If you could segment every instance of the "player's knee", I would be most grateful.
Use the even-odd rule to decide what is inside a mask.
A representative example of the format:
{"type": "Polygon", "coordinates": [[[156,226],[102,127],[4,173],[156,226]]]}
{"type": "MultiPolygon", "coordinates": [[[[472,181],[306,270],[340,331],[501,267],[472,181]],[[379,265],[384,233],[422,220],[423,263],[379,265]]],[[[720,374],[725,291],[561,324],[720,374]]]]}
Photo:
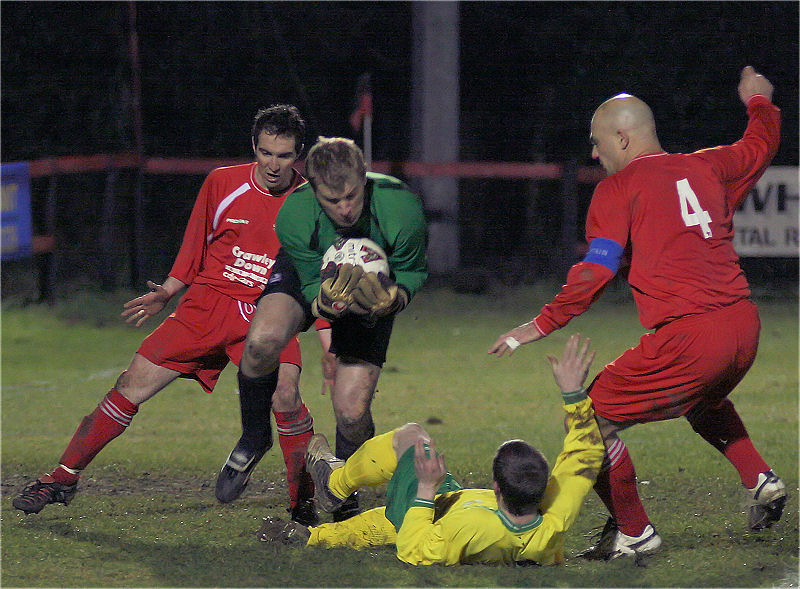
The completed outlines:
{"type": "Polygon", "coordinates": [[[335,411],[335,415],[338,428],[346,431],[360,428],[365,421],[365,412],[356,407],[347,407],[343,408],[339,408],[335,411]]]}
{"type": "Polygon", "coordinates": [[[618,438],[618,432],[626,428],[620,424],[609,420],[595,414],[595,418],[599,428],[601,435],[607,448],[615,440],[618,438]]]}
{"type": "Polygon", "coordinates": [[[277,386],[273,395],[273,406],[292,407],[299,405],[300,397],[298,384],[296,380],[286,379],[279,379],[277,386]]]}
{"type": "Polygon", "coordinates": [[[141,376],[131,372],[130,370],[125,370],[118,378],[115,384],[115,390],[131,401],[142,390],[147,383],[141,376]]]}
{"type": "Polygon", "coordinates": [[[249,370],[258,374],[262,374],[271,372],[277,367],[281,351],[285,343],[276,337],[267,334],[255,337],[248,337],[244,347],[242,358],[242,362],[249,370]]]}
{"type": "Polygon", "coordinates": [[[699,423],[709,420],[719,419],[719,413],[728,411],[733,405],[729,399],[724,398],[722,399],[706,400],[697,404],[688,411],[685,415],[690,424],[699,423]]]}
{"type": "Polygon", "coordinates": [[[407,423],[397,430],[398,432],[402,432],[403,435],[414,437],[421,437],[429,439],[429,436],[425,430],[418,423],[412,422],[407,423]]]}
{"type": "Polygon", "coordinates": [[[430,436],[419,424],[411,422],[404,425],[396,430],[393,437],[393,447],[397,455],[400,456],[410,447],[415,445],[418,439],[423,439],[426,443],[430,442],[430,436]]]}
{"type": "Polygon", "coordinates": [[[334,403],[334,412],[338,428],[353,431],[374,429],[374,423],[371,412],[370,398],[351,399],[349,403],[338,402],[334,403]]]}
{"type": "Polygon", "coordinates": [[[124,371],[118,378],[114,386],[115,390],[129,401],[138,405],[153,395],[148,393],[148,389],[143,382],[138,382],[131,373],[130,371],[124,371]]]}
{"type": "Polygon", "coordinates": [[[124,395],[124,391],[129,388],[131,378],[128,371],[124,371],[118,378],[114,386],[116,390],[124,395]]]}
{"type": "Polygon", "coordinates": [[[685,417],[695,432],[697,432],[702,423],[705,419],[706,407],[702,404],[696,405],[685,414],[685,417]]]}

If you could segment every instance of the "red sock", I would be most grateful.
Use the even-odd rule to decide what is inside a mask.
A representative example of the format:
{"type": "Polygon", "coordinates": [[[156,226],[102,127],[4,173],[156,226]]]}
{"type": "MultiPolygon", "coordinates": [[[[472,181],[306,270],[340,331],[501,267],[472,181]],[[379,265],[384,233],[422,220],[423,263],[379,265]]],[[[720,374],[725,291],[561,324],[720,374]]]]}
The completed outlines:
{"type": "Polygon", "coordinates": [[[756,486],[759,473],[771,470],[755,448],[751,441],[744,425],[730,400],[724,399],[715,405],[700,407],[692,411],[686,416],[694,430],[719,451],[730,461],[737,470],[744,486],[751,489],[756,486]]]}
{"type": "Polygon", "coordinates": [[[626,535],[637,537],[641,535],[645,528],[650,522],[642,504],[636,488],[636,473],[627,449],[621,439],[617,438],[607,451],[606,459],[595,484],[594,488],[597,493],[617,522],[619,530],[626,535]]]}
{"type": "Polygon", "coordinates": [[[749,489],[754,488],[757,483],[759,473],[770,470],[770,468],[756,450],[749,437],[745,437],[737,440],[733,440],[728,443],[723,453],[728,460],[734,465],[739,473],[743,485],[749,489]]]}
{"type": "Polygon", "coordinates": [[[124,432],[138,410],[138,406],[132,403],[113,387],[91,414],[84,417],[81,423],[63,454],[59,465],[50,475],[58,482],[64,484],[72,484],[78,480],[80,471],[84,469],[106,444],[124,432]]]}
{"type": "Polygon", "coordinates": [[[306,406],[302,404],[300,409],[294,411],[284,412],[273,411],[275,416],[279,442],[287,469],[287,479],[289,491],[290,508],[294,508],[299,500],[310,499],[314,494],[314,487],[312,479],[305,469],[305,454],[308,442],[314,433],[313,426],[313,419],[306,406]]]}

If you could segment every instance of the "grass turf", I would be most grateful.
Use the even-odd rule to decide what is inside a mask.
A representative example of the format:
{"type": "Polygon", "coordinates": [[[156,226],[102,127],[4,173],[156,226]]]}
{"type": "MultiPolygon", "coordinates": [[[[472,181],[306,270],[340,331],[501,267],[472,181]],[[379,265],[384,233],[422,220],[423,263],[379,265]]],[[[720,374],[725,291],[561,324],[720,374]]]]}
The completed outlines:
{"type": "MultiPolygon", "coordinates": [[[[263,515],[285,517],[286,489],[280,453],[274,450],[261,462],[244,497],[231,505],[217,505],[212,492],[216,474],[239,433],[234,367],[226,369],[214,394],[206,396],[193,381],[179,380],[143,406],[128,432],[108,446],[86,470],[79,494],[70,506],[50,505],[39,515],[24,516],[11,507],[11,499],[26,481],[52,468],[83,415],[91,411],[126,366],[150,324],[139,330],[124,326],[115,316],[130,292],[107,297],[88,296],[49,306],[5,307],[2,320],[2,586],[572,586],[798,586],[798,329],[796,300],[760,302],[763,330],[757,363],[732,396],[757,447],[786,482],[790,494],[783,520],[770,530],[754,534],[746,529],[745,498],[734,469],[681,420],[638,426],[622,434],[636,464],[642,501],[664,539],[663,551],[642,561],[586,562],[568,557],[586,546],[594,529],[605,522],[604,508],[592,493],[566,542],[568,560],[565,567],[411,567],[398,561],[390,547],[364,551],[309,549],[261,544],[253,537],[263,515]]],[[[498,335],[526,320],[556,291],[553,285],[513,289],[481,296],[454,293],[447,289],[426,289],[399,318],[373,407],[378,432],[414,420],[424,425],[446,453],[449,469],[467,486],[488,486],[492,454],[501,441],[518,436],[534,444],[554,461],[563,437],[558,397],[544,354],[559,353],[569,334],[579,331],[591,337],[598,353],[591,373],[637,342],[642,330],[628,295],[613,290],[565,329],[502,360],[487,355],[486,350],[498,335]]],[[[334,423],[329,399],[320,395],[319,345],[314,334],[304,334],[301,390],[319,431],[332,436],[334,423]]],[[[383,490],[363,492],[365,506],[380,504],[383,490]]]]}

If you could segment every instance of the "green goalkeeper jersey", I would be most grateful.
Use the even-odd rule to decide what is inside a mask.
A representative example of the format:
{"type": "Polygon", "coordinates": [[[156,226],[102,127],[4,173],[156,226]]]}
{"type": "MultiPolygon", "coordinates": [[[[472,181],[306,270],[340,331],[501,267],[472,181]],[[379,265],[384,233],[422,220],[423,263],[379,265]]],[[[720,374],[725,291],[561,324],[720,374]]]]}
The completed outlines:
{"type": "Polygon", "coordinates": [[[410,300],[427,278],[427,265],[426,254],[427,230],[420,200],[403,182],[390,176],[368,172],[366,181],[363,212],[353,227],[338,227],[327,216],[315,196],[310,183],[289,195],[278,213],[275,228],[282,247],[291,259],[300,279],[303,294],[308,303],[314,300],[320,290],[320,271],[323,254],[338,237],[366,237],[376,242],[386,252],[394,280],[407,291],[410,300]]]}

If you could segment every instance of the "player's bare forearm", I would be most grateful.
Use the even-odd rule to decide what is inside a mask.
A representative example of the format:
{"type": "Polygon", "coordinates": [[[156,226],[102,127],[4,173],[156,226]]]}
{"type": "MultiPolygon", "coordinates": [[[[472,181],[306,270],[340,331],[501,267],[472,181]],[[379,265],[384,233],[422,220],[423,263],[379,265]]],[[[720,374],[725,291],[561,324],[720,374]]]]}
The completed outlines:
{"type": "Polygon", "coordinates": [[[148,292],[127,302],[123,305],[124,309],[121,315],[128,324],[133,324],[138,328],[150,317],[159,313],[173,296],[185,288],[187,285],[171,276],[165,280],[162,286],[151,281],[147,281],[148,292]]]}
{"type": "Polygon", "coordinates": [[[493,345],[489,348],[488,353],[497,355],[499,357],[506,354],[512,355],[519,346],[536,341],[544,337],[543,333],[536,327],[535,322],[531,321],[523,324],[500,336],[493,345]]]}

